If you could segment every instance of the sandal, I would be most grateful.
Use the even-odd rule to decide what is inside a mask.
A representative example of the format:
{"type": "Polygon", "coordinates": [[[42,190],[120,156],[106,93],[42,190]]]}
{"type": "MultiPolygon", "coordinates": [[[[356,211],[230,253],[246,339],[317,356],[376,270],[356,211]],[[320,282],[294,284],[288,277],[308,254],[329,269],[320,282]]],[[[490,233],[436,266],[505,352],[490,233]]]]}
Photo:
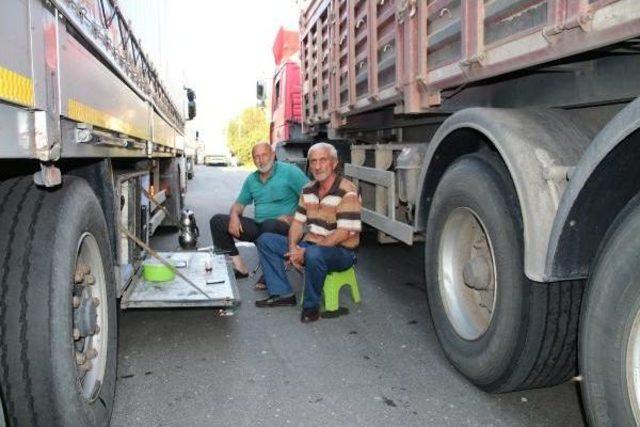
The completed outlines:
{"type": "Polygon", "coordinates": [[[256,282],[254,286],[254,290],[258,291],[262,291],[267,290],[267,287],[265,282],[264,275],[261,275],[259,279],[256,282]]]}
{"type": "Polygon", "coordinates": [[[234,274],[236,279],[241,279],[246,278],[249,276],[249,272],[245,273],[239,271],[234,268],[234,274]]]}

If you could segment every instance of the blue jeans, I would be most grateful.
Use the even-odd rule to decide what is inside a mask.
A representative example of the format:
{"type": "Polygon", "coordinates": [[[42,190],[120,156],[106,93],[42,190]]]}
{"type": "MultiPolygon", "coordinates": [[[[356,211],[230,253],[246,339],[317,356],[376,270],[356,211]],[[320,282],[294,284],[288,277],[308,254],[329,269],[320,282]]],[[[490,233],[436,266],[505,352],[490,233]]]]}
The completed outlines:
{"type": "MultiPolygon", "coordinates": [[[[346,270],[355,263],[355,253],[351,250],[341,247],[327,247],[311,244],[307,242],[301,242],[300,246],[305,248],[304,263],[305,270],[304,297],[303,308],[318,308],[325,279],[328,272],[346,270]]],[[[265,281],[270,295],[276,295],[285,296],[294,293],[285,272],[284,256],[288,251],[288,240],[286,236],[270,233],[264,233],[256,240],[256,244],[264,274],[265,281]]]]}

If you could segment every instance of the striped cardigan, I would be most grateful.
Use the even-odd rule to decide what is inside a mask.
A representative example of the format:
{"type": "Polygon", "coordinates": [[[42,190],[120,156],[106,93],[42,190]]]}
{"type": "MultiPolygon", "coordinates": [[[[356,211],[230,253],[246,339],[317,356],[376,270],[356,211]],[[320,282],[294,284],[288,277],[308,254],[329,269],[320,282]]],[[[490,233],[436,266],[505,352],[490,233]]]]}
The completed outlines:
{"type": "Polygon", "coordinates": [[[350,232],[349,238],[342,242],[341,246],[350,249],[356,249],[359,243],[359,233],[362,227],[361,222],[361,201],[356,185],[344,178],[337,176],[331,188],[323,198],[319,200],[319,183],[315,180],[303,187],[294,219],[309,226],[309,231],[303,240],[311,242],[318,242],[324,237],[334,233],[336,229],[344,229],[350,232]]]}

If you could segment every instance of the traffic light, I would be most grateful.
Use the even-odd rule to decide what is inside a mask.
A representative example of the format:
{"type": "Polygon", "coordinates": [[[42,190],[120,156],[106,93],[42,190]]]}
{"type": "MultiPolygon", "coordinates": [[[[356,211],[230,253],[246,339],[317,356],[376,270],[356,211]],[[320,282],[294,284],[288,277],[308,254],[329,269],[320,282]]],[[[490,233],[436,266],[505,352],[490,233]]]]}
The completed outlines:
{"type": "Polygon", "coordinates": [[[196,97],[195,91],[190,88],[185,88],[187,94],[188,106],[188,120],[192,120],[196,115],[196,105],[195,101],[196,97]]]}

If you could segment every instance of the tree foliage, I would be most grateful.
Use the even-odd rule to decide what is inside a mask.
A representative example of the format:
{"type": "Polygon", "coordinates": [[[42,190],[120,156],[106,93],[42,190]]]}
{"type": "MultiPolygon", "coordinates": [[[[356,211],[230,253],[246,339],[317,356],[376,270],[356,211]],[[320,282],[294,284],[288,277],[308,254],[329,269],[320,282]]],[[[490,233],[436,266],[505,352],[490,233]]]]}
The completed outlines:
{"type": "Polygon", "coordinates": [[[227,123],[227,145],[229,149],[238,159],[243,164],[251,163],[251,149],[256,143],[268,141],[269,137],[269,125],[263,111],[257,107],[251,107],[246,109],[227,123]]]}

